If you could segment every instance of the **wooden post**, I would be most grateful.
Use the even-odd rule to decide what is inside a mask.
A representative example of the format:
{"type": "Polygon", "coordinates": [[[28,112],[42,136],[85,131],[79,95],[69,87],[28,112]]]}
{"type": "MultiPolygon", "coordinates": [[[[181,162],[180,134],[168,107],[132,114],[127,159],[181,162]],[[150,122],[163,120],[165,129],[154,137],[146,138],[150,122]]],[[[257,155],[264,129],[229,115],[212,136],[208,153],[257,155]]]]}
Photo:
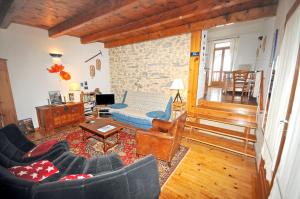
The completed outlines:
{"type": "Polygon", "coordinates": [[[199,70],[200,56],[200,51],[201,41],[202,31],[196,31],[191,34],[191,54],[194,53],[199,53],[198,55],[190,55],[189,73],[188,92],[187,109],[189,113],[192,113],[196,111],[196,103],[198,82],[199,70]]]}

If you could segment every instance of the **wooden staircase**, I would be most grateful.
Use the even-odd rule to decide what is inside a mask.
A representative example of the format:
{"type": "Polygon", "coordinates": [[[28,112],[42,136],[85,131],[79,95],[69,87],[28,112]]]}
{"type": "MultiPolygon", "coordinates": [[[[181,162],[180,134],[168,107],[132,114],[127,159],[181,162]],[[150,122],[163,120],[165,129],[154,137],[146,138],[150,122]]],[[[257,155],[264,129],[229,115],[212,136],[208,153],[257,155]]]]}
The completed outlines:
{"type": "Polygon", "coordinates": [[[182,137],[223,149],[250,157],[255,157],[254,143],[256,142],[256,136],[251,131],[256,128],[256,116],[257,106],[239,104],[218,102],[200,100],[196,109],[196,112],[188,114],[186,125],[185,123],[186,129],[182,137]],[[235,130],[237,126],[239,130],[235,130]]]}

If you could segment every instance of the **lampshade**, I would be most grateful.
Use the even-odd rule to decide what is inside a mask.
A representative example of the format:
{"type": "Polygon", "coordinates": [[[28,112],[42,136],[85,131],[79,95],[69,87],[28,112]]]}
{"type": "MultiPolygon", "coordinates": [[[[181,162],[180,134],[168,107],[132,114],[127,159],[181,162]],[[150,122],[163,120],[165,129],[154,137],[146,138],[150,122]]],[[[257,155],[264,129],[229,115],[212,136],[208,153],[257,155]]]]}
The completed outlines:
{"type": "Polygon", "coordinates": [[[175,90],[183,90],[184,88],[183,82],[182,79],[175,79],[172,83],[171,87],[170,88],[170,89],[175,90]]]}
{"type": "Polygon", "coordinates": [[[75,82],[73,82],[69,84],[69,90],[72,91],[80,91],[80,84],[75,82]]]}

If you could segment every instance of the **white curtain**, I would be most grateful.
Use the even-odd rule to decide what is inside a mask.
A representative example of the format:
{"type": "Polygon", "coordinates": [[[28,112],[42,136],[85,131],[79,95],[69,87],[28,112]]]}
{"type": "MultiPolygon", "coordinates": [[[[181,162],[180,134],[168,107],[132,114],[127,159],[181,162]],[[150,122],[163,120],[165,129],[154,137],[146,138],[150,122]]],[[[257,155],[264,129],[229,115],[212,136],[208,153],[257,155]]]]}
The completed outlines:
{"type": "Polygon", "coordinates": [[[231,44],[230,47],[231,57],[232,55],[231,60],[231,70],[235,70],[233,69],[238,66],[234,66],[234,65],[236,62],[238,51],[239,37],[234,38],[230,39],[231,44]]]}
{"type": "Polygon", "coordinates": [[[271,96],[270,105],[264,138],[264,143],[262,149],[262,157],[265,161],[265,167],[267,176],[267,180],[271,181],[272,177],[272,173],[276,162],[278,151],[282,133],[283,126],[284,122],[285,118],[289,100],[290,94],[294,73],[298,52],[299,45],[300,41],[300,9],[299,6],[297,10],[289,20],[286,26],[285,34],[283,40],[278,59],[275,69],[275,75],[273,88],[271,96]]]}

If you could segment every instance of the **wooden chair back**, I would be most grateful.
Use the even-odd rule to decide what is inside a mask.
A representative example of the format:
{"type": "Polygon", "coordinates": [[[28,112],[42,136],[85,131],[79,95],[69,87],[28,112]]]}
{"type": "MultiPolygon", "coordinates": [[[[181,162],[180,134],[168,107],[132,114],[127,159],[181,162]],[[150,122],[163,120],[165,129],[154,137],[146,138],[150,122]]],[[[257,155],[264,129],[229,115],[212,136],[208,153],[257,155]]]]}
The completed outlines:
{"type": "Polygon", "coordinates": [[[245,92],[247,92],[246,87],[247,89],[247,81],[249,73],[249,71],[241,70],[235,70],[237,71],[233,71],[233,86],[232,99],[234,99],[235,93],[236,91],[240,91],[242,92],[241,97],[241,101],[244,93],[245,92]]]}

